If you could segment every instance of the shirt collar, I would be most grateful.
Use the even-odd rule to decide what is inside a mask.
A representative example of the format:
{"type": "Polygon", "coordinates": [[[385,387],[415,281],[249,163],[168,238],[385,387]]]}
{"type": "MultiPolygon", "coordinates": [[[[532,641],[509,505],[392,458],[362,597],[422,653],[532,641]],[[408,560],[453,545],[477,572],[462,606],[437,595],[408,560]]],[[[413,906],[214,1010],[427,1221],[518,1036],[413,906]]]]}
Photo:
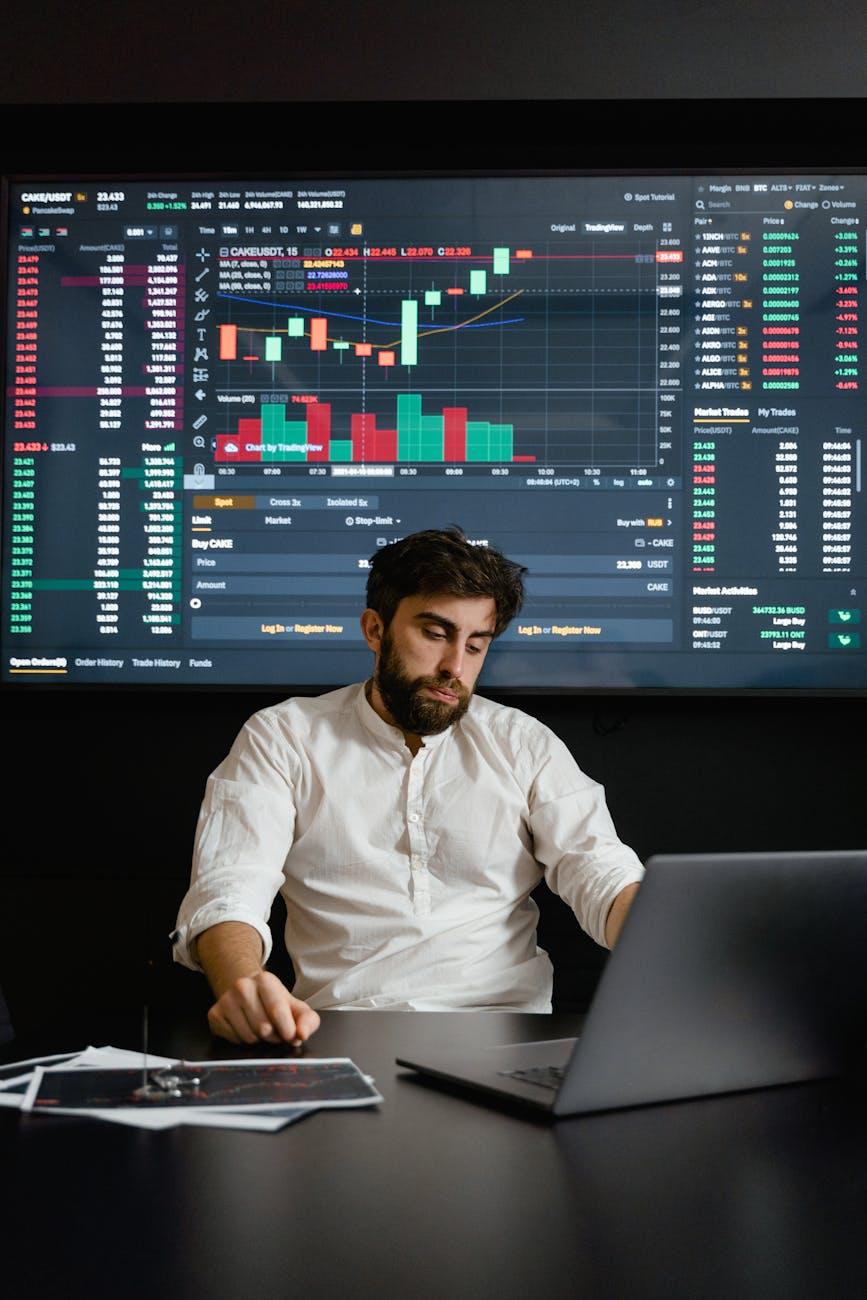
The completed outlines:
{"type": "MultiPolygon", "coordinates": [[[[393,748],[406,749],[406,741],[403,733],[399,728],[388,723],[376,712],[366,697],[366,682],[358,686],[356,701],[356,710],[362,723],[369,732],[393,748]]],[[[430,751],[443,743],[454,729],[450,726],[440,733],[423,737],[423,748],[430,751]]]]}

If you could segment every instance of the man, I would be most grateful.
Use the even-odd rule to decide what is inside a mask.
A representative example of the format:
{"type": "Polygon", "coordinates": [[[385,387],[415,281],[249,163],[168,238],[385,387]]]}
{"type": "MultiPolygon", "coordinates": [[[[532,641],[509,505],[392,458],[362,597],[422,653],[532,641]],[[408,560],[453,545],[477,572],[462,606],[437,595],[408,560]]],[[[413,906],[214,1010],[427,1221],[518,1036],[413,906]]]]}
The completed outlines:
{"type": "Polygon", "coordinates": [[[522,606],[524,569],[491,548],[471,546],[459,529],[416,533],[377,552],[372,561],[361,628],[375,659],[372,680],[312,699],[296,698],[253,715],[208,783],[199,821],[192,879],[173,937],[176,959],[205,972],[217,999],[208,1017],[212,1031],[234,1042],[301,1042],[320,1024],[316,1008],[483,1009],[549,1011],[553,968],[536,941],[537,909],[529,896],[543,875],[596,941],[612,947],[644,871],[636,856],[617,839],[600,787],[582,774],[556,735],[528,715],[472,695],[488,648],[522,606]],[[287,906],[286,941],[298,977],[292,994],[265,968],[271,941],[266,919],[278,889],[287,906]]]}

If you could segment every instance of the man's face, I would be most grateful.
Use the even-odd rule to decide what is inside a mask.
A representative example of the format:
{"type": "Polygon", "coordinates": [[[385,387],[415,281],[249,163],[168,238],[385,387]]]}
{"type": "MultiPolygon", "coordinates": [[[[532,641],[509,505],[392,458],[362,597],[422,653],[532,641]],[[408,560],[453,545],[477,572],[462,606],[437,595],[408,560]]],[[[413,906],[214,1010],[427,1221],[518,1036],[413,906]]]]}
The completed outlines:
{"type": "Polygon", "coordinates": [[[492,597],[465,598],[442,595],[418,595],[402,599],[389,627],[378,639],[374,685],[388,714],[404,732],[419,735],[437,734],[453,724],[466,712],[493,633],[496,615],[495,603],[492,597]]]}

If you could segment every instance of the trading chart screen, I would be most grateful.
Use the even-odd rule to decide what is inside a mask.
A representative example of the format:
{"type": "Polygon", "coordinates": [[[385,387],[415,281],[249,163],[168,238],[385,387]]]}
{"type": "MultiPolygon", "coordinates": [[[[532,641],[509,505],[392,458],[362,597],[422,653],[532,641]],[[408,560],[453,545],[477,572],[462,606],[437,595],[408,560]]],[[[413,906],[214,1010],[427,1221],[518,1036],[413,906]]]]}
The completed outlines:
{"type": "Polygon", "coordinates": [[[33,182],[10,184],[2,656],[5,681],[323,687],[367,676],[371,660],[358,626],[371,554],[417,529],[459,524],[474,544],[497,546],[529,569],[524,611],[491,650],[483,680],[491,690],[646,689],[859,689],[865,687],[865,411],[862,365],[867,177],[854,175],[553,176],[238,181],[33,182]]]}

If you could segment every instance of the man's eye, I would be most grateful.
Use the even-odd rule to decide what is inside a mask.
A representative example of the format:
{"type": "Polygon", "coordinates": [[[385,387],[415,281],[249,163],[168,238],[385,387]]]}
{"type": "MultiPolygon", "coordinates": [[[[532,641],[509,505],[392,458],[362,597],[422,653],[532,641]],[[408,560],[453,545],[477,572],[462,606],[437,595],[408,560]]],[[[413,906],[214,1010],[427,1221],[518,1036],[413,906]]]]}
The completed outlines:
{"type": "Polygon", "coordinates": [[[482,653],[483,647],[478,645],[470,644],[468,642],[467,649],[468,653],[475,655],[482,653]]]}
{"type": "Polygon", "coordinates": [[[442,632],[431,628],[423,629],[425,635],[430,639],[445,639],[445,634],[442,632]]]}

